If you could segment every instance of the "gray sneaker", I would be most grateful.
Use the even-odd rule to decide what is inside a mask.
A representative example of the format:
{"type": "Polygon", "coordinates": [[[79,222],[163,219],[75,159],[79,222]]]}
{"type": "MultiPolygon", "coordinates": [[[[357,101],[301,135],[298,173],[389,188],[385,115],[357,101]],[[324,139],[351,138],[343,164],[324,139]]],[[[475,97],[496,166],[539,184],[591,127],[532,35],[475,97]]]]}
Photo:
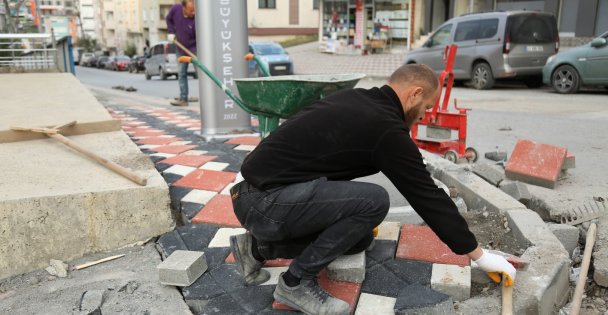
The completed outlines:
{"type": "Polygon", "coordinates": [[[348,303],[340,299],[333,297],[322,288],[318,283],[316,279],[302,279],[299,285],[294,287],[290,287],[286,285],[281,274],[276,288],[273,295],[277,301],[290,307],[310,315],[348,315],[350,312],[350,307],[348,303]]]}
{"type": "Polygon", "coordinates": [[[254,258],[251,250],[252,246],[252,236],[248,233],[237,235],[230,237],[230,248],[235,260],[238,269],[245,281],[246,285],[258,285],[267,281],[270,279],[270,273],[267,271],[262,269],[263,263],[254,258]]]}
{"type": "Polygon", "coordinates": [[[188,102],[184,100],[174,100],[170,102],[171,105],[176,106],[188,106],[188,102]]]}

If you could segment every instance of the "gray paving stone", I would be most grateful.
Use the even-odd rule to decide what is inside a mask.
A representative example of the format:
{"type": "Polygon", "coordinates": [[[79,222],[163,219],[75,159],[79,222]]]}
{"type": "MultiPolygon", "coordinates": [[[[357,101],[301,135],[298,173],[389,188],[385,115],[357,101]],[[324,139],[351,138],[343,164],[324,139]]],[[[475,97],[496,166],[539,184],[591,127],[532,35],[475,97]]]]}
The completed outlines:
{"type": "Polygon", "coordinates": [[[202,250],[204,251],[207,262],[209,269],[214,269],[219,266],[225,263],[225,260],[230,253],[230,249],[228,248],[206,248],[202,250]]]}
{"type": "Polygon", "coordinates": [[[177,230],[180,236],[188,249],[194,251],[200,251],[208,247],[211,240],[214,236],[218,230],[218,228],[214,226],[206,224],[189,224],[179,227],[177,230]]]}
{"type": "Polygon", "coordinates": [[[385,261],[390,260],[395,258],[395,254],[397,245],[397,241],[381,240],[375,240],[375,244],[374,248],[370,251],[366,251],[366,268],[369,268],[377,264],[382,263],[385,261]]]}
{"type": "Polygon", "coordinates": [[[479,164],[475,164],[471,167],[472,171],[494,186],[498,186],[505,178],[504,170],[500,170],[496,167],[488,164],[477,163],[479,164]]]}
{"type": "Polygon", "coordinates": [[[524,204],[528,204],[532,197],[530,193],[526,184],[518,181],[504,180],[506,181],[501,182],[500,187],[501,190],[515,199],[523,203],[524,204]]]}
{"type": "Polygon", "coordinates": [[[418,283],[424,285],[429,285],[432,273],[432,264],[424,262],[402,259],[395,259],[383,262],[384,267],[386,268],[407,284],[411,284],[418,283]]]}
{"type": "Polygon", "coordinates": [[[201,303],[205,304],[213,298],[226,293],[217,283],[213,277],[209,273],[205,273],[189,286],[183,287],[182,289],[182,293],[186,302],[191,301],[200,305],[201,303]]]}
{"type": "Polygon", "coordinates": [[[451,298],[447,295],[435,291],[426,286],[423,286],[419,284],[414,284],[403,288],[399,293],[395,305],[395,314],[400,315],[443,315],[456,314],[453,305],[451,298]]]}
{"type": "Polygon", "coordinates": [[[578,246],[579,242],[579,229],[574,226],[563,224],[554,224],[550,223],[546,225],[562,244],[570,256],[572,256],[573,250],[578,246]]]}
{"type": "MultiPolygon", "coordinates": [[[[176,174],[168,173],[163,173],[162,175],[165,181],[168,185],[171,185],[178,180],[182,178],[182,176],[176,174]]],[[[174,186],[169,186],[172,187],[174,186]]]]}
{"type": "Polygon", "coordinates": [[[189,286],[207,270],[207,265],[203,252],[190,251],[176,250],[166,259],[157,266],[160,282],[165,285],[182,286],[189,286]]]}
{"type": "Polygon", "coordinates": [[[164,234],[158,239],[157,243],[157,247],[161,253],[164,259],[169,256],[176,250],[189,250],[176,229],[172,231],[164,234]]]}
{"type": "Polygon", "coordinates": [[[358,283],[362,283],[365,278],[365,271],[366,261],[364,251],[353,255],[341,255],[327,266],[328,277],[334,280],[351,282],[358,283]]]}
{"type": "Polygon", "coordinates": [[[366,270],[366,278],[362,286],[362,292],[367,293],[392,297],[397,297],[401,288],[409,284],[398,277],[381,264],[378,264],[366,270]]]}
{"type": "Polygon", "coordinates": [[[238,289],[245,287],[244,282],[242,277],[239,273],[235,264],[223,264],[218,266],[214,269],[210,271],[210,274],[213,278],[220,286],[224,290],[229,293],[238,289]]]}
{"type": "Polygon", "coordinates": [[[92,313],[97,311],[101,314],[100,310],[105,299],[107,292],[106,290],[89,290],[84,292],[81,298],[79,309],[81,311],[92,313]]]}
{"type": "Polygon", "coordinates": [[[181,210],[182,218],[183,222],[191,222],[192,219],[199,213],[203,206],[203,205],[197,203],[185,202],[181,201],[181,210]]]}
{"type": "Polygon", "coordinates": [[[262,310],[270,308],[274,299],[273,294],[275,286],[271,285],[266,285],[262,286],[251,286],[238,289],[230,293],[231,297],[240,304],[240,306],[248,312],[252,314],[257,314],[262,310]]]}
{"type": "Polygon", "coordinates": [[[248,312],[244,309],[241,306],[233,297],[228,294],[224,294],[211,299],[208,303],[197,310],[193,310],[195,314],[206,315],[212,314],[221,315],[227,315],[248,314],[248,312]]]}

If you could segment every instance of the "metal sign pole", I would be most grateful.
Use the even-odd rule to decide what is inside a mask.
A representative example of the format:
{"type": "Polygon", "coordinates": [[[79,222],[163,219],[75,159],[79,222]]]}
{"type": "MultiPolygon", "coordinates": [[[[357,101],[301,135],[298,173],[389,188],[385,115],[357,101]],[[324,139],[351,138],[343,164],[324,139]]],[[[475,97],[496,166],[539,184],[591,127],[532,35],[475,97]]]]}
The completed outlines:
{"type": "MultiPolygon", "coordinates": [[[[244,57],[248,52],[247,0],[224,0],[204,1],[197,0],[196,5],[196,20],[197,58],[204,64],[229,88],[236,91],[234,79],[247,77],[247,63],[244,57]]],[[[216,86],[212,80],[199,71],[199,90],[202,126],[201,136],[207,140],[215,138],[225,138],[229,133],[234,135],[235,130],[247,132],[251,132],[251,124],[250,115],[241,109],[220,89],[216,86]]]]}

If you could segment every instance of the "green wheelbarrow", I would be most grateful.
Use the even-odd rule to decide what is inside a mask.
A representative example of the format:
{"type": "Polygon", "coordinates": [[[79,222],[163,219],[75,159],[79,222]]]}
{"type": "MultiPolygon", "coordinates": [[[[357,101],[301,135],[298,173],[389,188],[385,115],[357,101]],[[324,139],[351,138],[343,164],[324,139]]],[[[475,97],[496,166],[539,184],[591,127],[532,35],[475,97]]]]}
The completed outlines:
{"type": "MultiPolygon", "coordinates": [[[[271,77],[272,76],[254,78],[234,79],[241,98],[238,97],[189,51],[176,40],[176,44],[191,57],[180,57],[180,62],[190,62],[200,69],[242,109],[251,114],[257,116],[259,123],[260,137],[264,138],[278,127],[280,118],[287,119],[303,108],[337,90],[354,87],[361,78],[365,77],[365,74],[295,75],[271,77]]],[[[262,71],[268,76],[268,71],[262,66],[262,71]]]]}

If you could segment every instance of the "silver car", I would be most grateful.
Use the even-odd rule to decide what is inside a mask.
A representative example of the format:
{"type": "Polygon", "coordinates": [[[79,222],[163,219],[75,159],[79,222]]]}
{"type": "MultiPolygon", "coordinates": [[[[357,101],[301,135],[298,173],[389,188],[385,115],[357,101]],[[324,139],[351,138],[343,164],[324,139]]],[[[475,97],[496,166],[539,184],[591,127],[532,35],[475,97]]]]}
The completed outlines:
{"type": "MultiPolygon", "coordinates": [[[[144,63],[145,69],[144,73],[147,80],[150,80],[152,76],[158,75],[162,80],[166,80],[170,76],[174,76],[177,78],[179,70],[178,71],[177,53],[175,44],[171,44],[168,42],[161,42],[151,47],[144,63]]],[[[196,74],[193,64],[188,64],[188,74],[196,78],[196,74]]]]}
{"type": "Polygon", "coordinates": [[[421,48],[412,51],[406,54],[405,64],[415,63],[426,64],[439,74],[445,69],[444,51],[447,45],[454,44],[458,46],[453,72],[456,80],[467,81],[476,89],[491,89],[496,79],[515,78],[522,79],[527,86],[536,88],[542,86],[542,70],[548,57],[556,53],[559,48],[559,40],[556,18],[551,13],[524,11],[509,11],[472,14],[454,18],[449,20],[440,26],[430,37],[421,48]]]}

